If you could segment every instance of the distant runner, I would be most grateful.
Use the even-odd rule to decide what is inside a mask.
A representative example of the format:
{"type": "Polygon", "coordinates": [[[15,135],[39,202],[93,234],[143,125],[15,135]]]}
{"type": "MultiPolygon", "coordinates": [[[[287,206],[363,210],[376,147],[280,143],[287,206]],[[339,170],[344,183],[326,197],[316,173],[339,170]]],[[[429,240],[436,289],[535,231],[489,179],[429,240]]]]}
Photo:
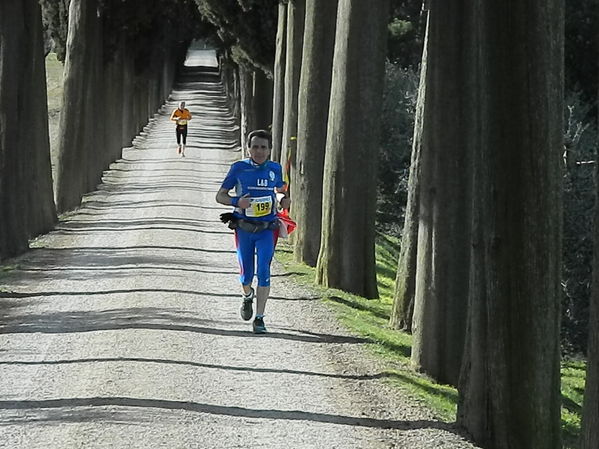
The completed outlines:
{"type": "Polygon", "coordinates": [[[174,109],[170,117],[170,120],[176,122],[176,135],[178,147],[178,154],[181,154],[182,157],[185,157],[185,150],[187,133],[188,125],[188,121],[192,119],[192,116],[189,110],[185,108],[185,102],[181,101],[177,109],[174,109]]]}
{"type": "Polygon", "coordinates": [[[240,280],[243,292],[242,296],[241,317],[248,322],[253,316],[253,299],[256,295],[256,314],[253,323],[253,333],[265,333],[264,315],[265,307],[270,291],[270,268],[279,232],[279,221],[277,217],[277,205],[284,209],[289,209],[290,199],[285,195],[278,203],[276,193],[286,193],[286,184],[283,179],[281,165],[269,160],[272,142],[271,135],[265,130],[256,130],[248,134],[248,149],[250,158],[233,163],[216,196],[216,201],[221,204],[235,206],[234,214],[223,214],[223,221],[230,222],[229,226],[235,230],[235,239],[240,267],[240,280]],[[257,276],[257,286],[255,294],[252,284],[255,271],[257,276]],[[231,197],[228,192],[234,188],[236,196],[231,197]],[[256,257],[257,264],[253,263],[256,257]]]}

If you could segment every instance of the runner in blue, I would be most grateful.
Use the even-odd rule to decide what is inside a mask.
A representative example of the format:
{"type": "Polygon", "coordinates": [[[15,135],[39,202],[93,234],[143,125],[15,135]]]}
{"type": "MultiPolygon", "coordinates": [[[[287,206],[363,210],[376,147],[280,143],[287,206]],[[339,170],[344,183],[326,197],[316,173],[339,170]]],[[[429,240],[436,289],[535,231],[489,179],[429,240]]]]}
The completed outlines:
{"type": "Polygon", "coordinates": [[[225,205],[231,205],[235,208],[230,220],[230,225],[235,231],[235,239],[240,267],[240,280],[243,290],[241,312],[242,319],[249,321],[253,315],[253,300],[256,296],[256,313],[253,323],[253,332],[258,333],[266,332],[264,321],[265,306],[270,292],[270,267],[278,236],[279,222],[276,216],[277,208],[289,209],[290,199],[285,195],[278,203],[276,193],[286,193],[286,185],[282,178],[282,165],[269,160],[272,142],[270,134],[263,130],[255,130],[247,135],[249,158],[233,163],[216,196],[216,201],[225,205]],[[255,291],[251,285],[255,274],[257,278],[257,287],[255,291]],[[235,188],[235,196],[230,196],[229,191],[235,188]]]}

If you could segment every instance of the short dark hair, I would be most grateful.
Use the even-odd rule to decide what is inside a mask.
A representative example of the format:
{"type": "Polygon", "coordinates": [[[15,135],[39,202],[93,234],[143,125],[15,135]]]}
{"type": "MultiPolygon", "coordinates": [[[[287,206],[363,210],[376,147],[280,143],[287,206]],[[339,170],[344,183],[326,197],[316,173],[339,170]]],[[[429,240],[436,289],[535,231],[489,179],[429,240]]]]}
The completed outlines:
{"type": "Polygon", "coordinates": [[[251,146],[251,141],[253,137],[264,138],[262,139],[267,139],[269,147],[270,148],[272,148],[272,137],[271,135],[268,131],[261,129],[257,130],[254,130],[249,133],[247,137],[247,147],[250,148],[251,146]]]}

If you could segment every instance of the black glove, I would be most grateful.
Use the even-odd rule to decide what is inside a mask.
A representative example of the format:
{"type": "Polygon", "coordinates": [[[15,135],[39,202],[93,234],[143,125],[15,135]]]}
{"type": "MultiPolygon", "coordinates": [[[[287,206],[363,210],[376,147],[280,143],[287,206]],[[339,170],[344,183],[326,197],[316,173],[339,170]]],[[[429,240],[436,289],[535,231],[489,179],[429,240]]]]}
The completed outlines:
{"type": "Polygon", "coordinates": [[[229,212],[225,213],[220,214],[220,219],[222,222],[222,223],[226,224],[233,220],[234,216],[234,214],[229,212]]]}
{"type": "Polygon", "coordinates": [[[238,218],[233,215],[235,214],[229,212],[220,214],[220,219],[224,224],[228,223],[228,227],[231,229],[236,229],[238,225],[238,218]]]}

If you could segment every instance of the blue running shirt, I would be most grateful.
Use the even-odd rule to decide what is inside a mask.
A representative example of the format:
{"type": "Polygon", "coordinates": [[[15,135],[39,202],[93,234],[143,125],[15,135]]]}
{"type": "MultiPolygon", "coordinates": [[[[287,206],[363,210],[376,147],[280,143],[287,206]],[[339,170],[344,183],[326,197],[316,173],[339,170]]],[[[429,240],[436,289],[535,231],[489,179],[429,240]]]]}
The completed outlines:
{"type": "Polygon", "coordinates": [[[235,193],[238,198],[249,193],[250,203],[250,207],[244,210],[236,207],[234,212],[237,217],[258,221],[271,221],[275,219],[277,210],[277,204],[275,188],[282,188],[285,184],[282,177],[282,168],[280,164],[269,160],[260,166],[256,164],[249,158],[233,163],[230,169],[222,184],[221,188],[229,190],[235,188],[235,193]]]}

